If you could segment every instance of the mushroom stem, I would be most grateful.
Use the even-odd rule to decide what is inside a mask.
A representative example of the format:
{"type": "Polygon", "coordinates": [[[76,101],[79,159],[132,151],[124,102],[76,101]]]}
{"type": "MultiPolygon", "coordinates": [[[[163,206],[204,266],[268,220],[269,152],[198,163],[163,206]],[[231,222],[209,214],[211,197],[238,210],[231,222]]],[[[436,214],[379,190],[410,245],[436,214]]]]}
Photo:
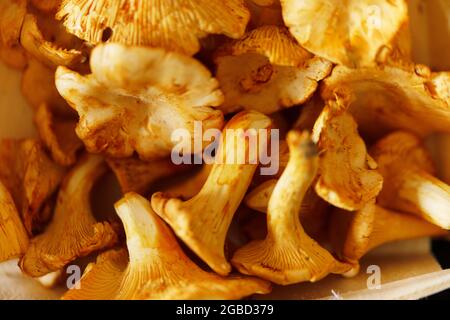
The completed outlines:
{"type": "MultiPolygon", "coordinates": [[[[216,159],[223,160],[215,163],[201,191],[191,199],[187,201],[172,198],[162,193],[155,193],[152,197],[152,207],[172,228],[179,237],[201,258],[215,271],[222,275],[226,275],[232,270],[225,256],[224,247],[227,234],[231,221],[249,186],[258,164],[259,154],[252,159],[249,140],[244,136],[250,133],[255,137],[261,148],[263,144],[258,129],[271,129],[271,120],[266,116],[257,112],[241,112],[228,122],[221,139],[221,144],[216,159]],[[241,149],[242,153],[251,156],[243,163],[229,160],[231,155],[238,155],[237,149],[241,149]],[[241,130],[242,134],[229,134],[228,129],[241,130]]],[[[259,147],[257,152],[262,152],[259,147]]]]}
{"type": "Polygon", "coordinates": [[[306,234],[299,220],[299,214],[304,196],[315,177],[318,169],[318,154],[308,134],[302,134],[297,131],[291,131],[288,135],[288,141],[290,152],[290,159],[286,168],[276,186],[270,199],[267,216],[268,228],[268,234],[265,240],[252,242],[237,251],[232,260],[233,264],[241,273],[255,275],[279,284],[286,285],[306,281],[316,282],[330,273],[344,273],[351,270],[351,266],[338,261],[328,252],[306,234]]]}
{"type": "Polygon", "coordinates": [[[450,230],[450,186],[428,173],[421,170],[406,170],[397,177],[401,182],[399,184],[398,195],[399,199],[397,209],[415,214],[422,217],[428,221],[445,229],[450,230]]]}
{"type": "Polygon", "coordinates": [[[269,241],[283,241],[285,238],[285,233],[280,231],[292,229],[295,233],[300,234],[305,232],[300,222],[299,217],[303,199],[309,187],[316,176],[318,169],[318,164],[317,151],[314,144],[304,135],[291,134],[289,138],[291,159],[297,159],[300,161],[289,161],[284,173],[282,177],[275,187],[269,201],[267,221],[268,225],[268,235],[269,241]]]}

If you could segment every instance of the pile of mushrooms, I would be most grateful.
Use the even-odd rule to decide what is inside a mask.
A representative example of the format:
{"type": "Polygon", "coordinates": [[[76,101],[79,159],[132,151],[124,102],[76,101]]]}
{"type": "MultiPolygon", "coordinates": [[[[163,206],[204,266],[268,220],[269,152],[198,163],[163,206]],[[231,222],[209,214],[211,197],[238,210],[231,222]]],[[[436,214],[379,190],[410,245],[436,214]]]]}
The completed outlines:
{"type": "Polygon", "coordinates": [[[407,0],[197,0],[151,1],[49,0],[45,1],[3,0],[0,4],[0,61],[22,73],[21,91],[32,109],[37,136],[26,139],[4,138],[0,143],[0,262],[18,258],[21,272],[53,287],[66,287],[62,299],[237,299],[270,293],[272,284],[283,285],[320,281],[331,273],[350,278],[358,273],[361,260],[370,250],[389,242],[414,238],[447,236],[450,229],[450,186],[439,178],[425,139],[434,132],[450,132],[450,72],[436,71],[412,61],[407,0]],[[73,265],[83,273],[73,286],[68,287],[64,277],[73,265]],[[268,175],[263,174],[267,156],[279,169],[268,175]],[[115,195],[105,195],[100,189],[106,185],[115,189],[115,195]],[[189,138],[179,142],[174,137],[179,129],[189,138]],[[174,161],[174,154],[192,160],[181,164],[174,161]],[[228,161],[241,151],[245,162],[228,161]]]}

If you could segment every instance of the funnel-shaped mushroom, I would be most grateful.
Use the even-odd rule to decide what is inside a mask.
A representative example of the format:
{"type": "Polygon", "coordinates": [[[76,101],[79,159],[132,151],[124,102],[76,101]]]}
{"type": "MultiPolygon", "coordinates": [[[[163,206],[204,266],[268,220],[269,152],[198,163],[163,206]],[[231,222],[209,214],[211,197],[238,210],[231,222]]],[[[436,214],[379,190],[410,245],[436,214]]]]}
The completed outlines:
{"type": "Polygon", "coordinates": [[[9,192],[0,180],[0,262],[1,262],[18,257],[25,253],[28,246],[28,235],[23,225],[16,207],[12,198],[9,192]]]}
{"type": "Polygon", "coordinates": [[[15,68],[20,69],[24,68],[27,60],[24,52],[19,43],[21,29],[27,11],[26,6],[27,5],[26,0],[2,0],[0,3],[0,57],[2,61],[15,68]]]}
{"type": "Polygon", "coordinates": [[[116,176],[120,185],[121,189],[124,194],[130,192],[135,192],[142,195],[146,194],[154,183],[160,179],[179,173],[187,169],[187,166],[181,165],[175,165],[171,160],[167,158],[151,161],[144,161],[132,156],[131,158],[121,159],[114,159],[110,158],[106,160],[108,164],[116,176]]]}
{"type": "Polygon", "coordinates": [[[113,1],[91,0],[63,0],[56,17],[63,20],[68,31],[93,44],[109,41],[129,45],[138,45],[163,48],[167,50],[192,55],[199,51],[200,47],[198,39],[211,34],[223,34],[232,38],[242,37],[249,19],[249,13],[244,4],[244,0],[183,0],[165,1],[143,0],[138,1],[128,0],[113,1]]]}
{"type": "Polygon", "coordinates": [[[82,52],[75,47],[81,48],[81,41],[75,37],[67,35],[62,27],[51,17],[42,15],[38,16],[33,14],[27,14],[24,19],[21,32],[20,42],[27,52],[46,65],[55,67],[61,65],[68,66],[72,66],[85,60],[82,52]]]}
{"type": "Polygon", "coordinates": [[[383,179],[376,169],[376,164],[368,154],[365,143],[358,133],[357,124],[350,113],[345,110],[345,103],[339,99],[328,102],[314,126],[314,139],[318,144],[321,153],[319,175],[315,188],[318,195],[328,202],[340,208],[351,211],[359,209],[378,195],[383,185],[383,179]]]}
{"type": "Polygon", "coordinates": [[[348,109],[358,122],[361,133],[365,136],[377,139],[395,129],[408,130],[421,136],[425,136],[436,131],[443,132],[450,132],[450,72],[432,73],[429,68],[422,65],[411,65],[407,67],[386,66],[375,68],[367,68],[351,69],[341,66],[334,68],[332,74],[323,82],[322,97],[326,100],[334,99],[335,95],[341,91],[345,91],[353,96],[348,109]]]}
{"type": "Polygon", "coordinates": [[[83,146],[82,142],[77,136],[75,132],[76,122],[73,118],[60,117],[53,112],[52,111],[47,103],[43,103],[36,112],[34,121],[40,137],[43,142],[50,152],[55,162],[63,166],[71,166],[77,161],[77,153],[83,146]]]}
{"type": "Polygon", "coordinates": [[[24,225],[27,231],[30,235],[42,229],[50,218],[47,213],[46,207],[48,203],[60,184],[63,178],[64,170],[49,159],[42,145],[36,140],[5,140],[0,141],[0,179],[9,191],[20,214],[24,225]]]}
{"type": "Polygon", "coordinates": [[[374,64],[380,50],[390,45],[397,32],[407,19],[407,5],[405,0],[281,0],[284,20],[291,32],[301,45],[308,50],[333,62],[351,67],[356,67],[374,64]]]}
{"type": "Polygon", "coordinates": [[[268,131],[271,127],[271,119],[264,115],[256,112],[241,112],[231,119],[224,129],[215,163],[203,187],[198,194],[188,201],[173,198],[162,193],[157,193],[152,196],[152,207],[172,228],[178,236],[185,243],[216,272],[222,275],[226,275],[231,271],[231,267],[226,258],[224,250],[226,237],[231,221],[249,186],[259,162],[260,156],[267,145],[268,134],[264,139],[260,133],[260,129],[268,131]],[[240,159],[239,154],[246,155],[245,159],[240,159]],[[252,141],[258,141],[258,148],[252,141]]]}
{"type": "Polygon", "coordinates": [[[337,209],[332,215],[330,220],[329,227],[330,240],[336,253],[341,258],[352,263],[358,263],[359,259],[372,249],[383,244],[391,242],[422,237],[439,236],[448,234],[447,231],[412,215],[388,210],[372,203],[353,213],[346,212],[337,209]]]}
{"type": "Polygon", "coordinates": [[[434,170],[431,158],[417,137],[407,132],[398,131],[387,136],[376,143],[370,151],[379,165],[379,169],[384,177],[385,181],[383,188],[377,200],[379,204],[387,208],[416,214],[433,223],[445,229],[450,229],[450,186],[433,176],[434,170]]]}
{"type": "Polygon", "coordinates": [[[69,290],[62,299],[205,299],[236,299],[257,293],[269,293],[270,285],[263,280],[240,277],[234,277],[224,278],[214,274],[203,271],[188,258],[181,249],[171,230],[155,213],[146,199],[134,193],[129,193],[116,204],[116,210],[124,225],[127,239],[128,255],[126,249],[112,250],[100,255],[96,263],[89,266],[80,281],[80,289],[69,290]]]}
{"type": "Polygon", "coordinates": [[[204,131],[210,128],[222,128],[223,116],[221,112],[209,107],[221,105],[223,98],[217,82],[206,68],[193,58],[159,49],[139,47],[128,47],[117,44],[98,45],[93,51],[90,62],[92,71],[91,75],[83,76],[64,67],[58,67],[56,74],[56,85],[59,92],[80,115],[80,121],[77,128],[77,133],[91,153],[104,153],[112,157],[129,157],[136,151],[143,160],[151,160],[169,156],[176,144],[171,137],[175,132],[189,133],[189,137],[180,142],[183,146],[190,149],[193,144],[195,123],[199,123],[204,131]]]}
{"type": "Polygon", "coordinates": [[[232,263],[241,273],[253,275],[284,285],[307,281],[316,282],[330,273],[344,273],[350,270],[351,266],[338,261],[328,252],[306,234],[299,220],[299,215],[305,194],[315,178],[319,163],[316,148],[307,134],[302,134],[297,131],[291,131],[288,135],[288,142],[290,150],[290,161],[274,189],[269,202],[267,217],[268,233],[266,238],[261,241],[253,241],[237,251],[232,259],[232,263]]]}
{"type": "Polygon", "coordinates": [[[97,250],[103,249],[115,244],[118,239],[110,224],[106,222],[97,222],[92,214],[90,206],[90,192],[96,180],[106,172],[106,165],[101,157],[91,155],[84,158],[66,177],[59,192],[53,219],[43,234],[37,236],[31,240],[30,245],[25,255],[20,262],[20,267],[25,273],[34,277],[38,277],[60,269],[70,262],[79,257],[85,256],[97,250]]]}
{"type": "Polygon", "coordinates": [[[237,40],[220,48],[216,54],[217,76],[225,96],[225,101],[220,109],[227,113],[234,112],[242,109],[259,111],[265,114],[270,114],[282,109],[303,103],[309,99],[318,87],[318,82],[324,78],[331,72],[332,64],[324,59],[315,57],[300,46],[284,27],[270,26],[263,26],[248,33],[243,39],[237,40]]]}

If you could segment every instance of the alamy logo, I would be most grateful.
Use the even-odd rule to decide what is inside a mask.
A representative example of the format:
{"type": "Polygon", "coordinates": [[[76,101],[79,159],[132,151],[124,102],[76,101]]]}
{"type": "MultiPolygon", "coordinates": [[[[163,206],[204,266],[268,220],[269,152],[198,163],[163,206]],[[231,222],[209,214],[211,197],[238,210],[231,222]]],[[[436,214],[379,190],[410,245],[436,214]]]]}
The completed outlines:
{"type": "Polygon", "coordinates": [[[217,129],[208,129],[203,131],[202,122],[196,121],[194,125],[193,137],[189,130],[183,129],[177,129],[172,133],[171,140],[175,145],[171,153],[171,159],[174,164],[228,164],[232,165],[251,164],[260,164],[260,175],[276,175],[279,170],[279,129],[225,129],[224,133],[217,129]]]}

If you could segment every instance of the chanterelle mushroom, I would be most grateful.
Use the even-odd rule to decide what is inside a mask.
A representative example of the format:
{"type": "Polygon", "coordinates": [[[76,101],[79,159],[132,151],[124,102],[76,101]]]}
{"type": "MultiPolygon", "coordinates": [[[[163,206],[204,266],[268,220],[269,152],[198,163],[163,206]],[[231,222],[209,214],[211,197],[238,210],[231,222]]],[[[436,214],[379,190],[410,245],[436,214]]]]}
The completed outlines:
{"type": "Polygon", "coordinates": [[[214,274],[203,271],[188,258],[181,249],[173,233],[168,227],[155,213],[146,199],[134,193],[129,193],[116,204],[116,210],[124,225],[127,239],[128,254],[126,249],[112,250],[100,255],[96,263],[89,266],[80,281],[80,289],[73,289],[64,294],[63,299],[198,299],[206,298],[215,299],[236,299],[257,293],[268,293],[270,289],[270,284],[262,280],[250,278],[238,277],[224,278],[214,274]]]}
{"type": "Polygon", "coordinates": [[[26,0],[2,0],[0,3],[0,58],[9,65],[20,69],[26,66],[26,57],[19,43],[21,29],[26,13],[26,0]]]}
{"type": "Polygon", "coordinates": [[[405,0],[281,0],[284,20],[291,32],[301,45],[310,51],[335,63],[353,67],[369,65],[374,63],[380,50],[389,45],[399,29],[407,19],[407,5],[405,0]]]}
{"type": "Polygon", "coordinates": [[[446,230],[442,229],[415,216],[399,212],[391,211],[377,205],[371,203],[354,213],[344,212],[341,210],[337,210],[333,213],[329,223],[330,240],[336,253],[343,259],[352,263],[358,263],[359,259],[372,249],[385,243],[415,238],[444,235],[448,233],[446,230]]]}
{"type": "Polygon", "coordinates": [[[57,66],[61,65],[68,66],[72,66],[85,60],[82,52],[71,46],[81,47],[81,41],[70,35],[70,37],[66,34],[64,29],[51,17],[45,16],[39,16],[32,14],[26,14],[21,31],[21,37],[20,41],[22,46],[33,56],[40,61],[50,66],[57,66]]]}
{"type": "Polygon", "coordinates": [[[73,118],[59,116],[52,111],[47,103],[43,103],[36,112],[34,121],[40,137],[43,142],[50,152],[55,162],[63,166],[71,166],[77,161],[77,152],[81,149],[83,145],[81,141],[77,136],[75,132],[76,122],[73,118]]]}
{"type": "Polygon", "coordinates": [[[64,170],[50,160],[40,142],[31,139],[23,140],[16,140],[6,139],[1,141],[0,146],[0,180],[8,189],[22,218],[23,224],[30,235],[41,229],[49,219],[48,212],[45,208],[47,203],[57,189],[62,180],[64,174],[64,170]]]}
{"type": "Polygon", "coordinates": [[[152,207],[172,228],[179,237],[201,258],[215,271],[222,275],[226,275],[231,271],[231,267],[226,258],[224,250],[226,237],[231,221],[250,184],[258,165],[260,154],[265,151],[258,148],[257,154],[251,148],[248,136],[252,136],[260,140],[259,146],[266,146],[259,129],[269,130],[272,124],[271,119],[264,115],[256,112],[241,112],[231,119],[225,128],[222,135],[216,161],[203,187],[198,194],[188,201],[172,198],[168,195],[161,193],[155,193],[152,197],[152,207]],[[239,150],[250,157],[241,162],[234,158],[239,154],[239,150]]]}
{"type": "MultiPolygon", "coordinates": [[[[321,236],[321,234],[327,222],[328,208],[328,204],[318,196],[311,186],[305,194],[301,207],[299,215],[300,221],[306,232],[310,236],[315,239],[321,236]]],[[[250,192],[245,198],[245,204],[250,208],[257,211],[265,213],[267,212],[269,202],[278,180],[274,179],[271,179],[259,185],[250,192]]]]}
{"type": "Polygon", "coordinates": [[[28,246],[28,235],[23,225],[12,197],[2,182],[0,180],[0,262],[2,262],[20,256],[25,253],[28,246]]]}
{"type": "Polygon", "coordinates": [[[201,123],[203,131],[212,128],[222,128],[223,116],[221,112],[210,107],[220,105],[224,99],[218,87],[218,83],[204,66],[192,58],[158,49],[139,47],[128,47],[118,44],[99,45],[93,50],[90,62],[92,75],[83,76],[64,67],[58,67],[56,74],[56,85],[59,92],[80,115],[80,120],[76,132],[85,144],[89,152],[96,153],[102,152],[112,157],[129,157],[136,151],[144,160],[149,160],[169,156],[175,144],[172,140],[172,135],[175,130],[186,129],[190,134],[191,138],[181,142],[190,148],[193,144],[195,121],[201,123]]]}
{"type": "Polygon", "coordinates": [[[381,175],[376,169],[376,164],[367,152],[365,143],[358,133],[357,124],[350,113],[346,112],[345,101],[337,100],[328,102],[315,124],[313,134],[321,152],[320,161],[319,176],[315,188],[317,194],[330,203],[340,208],[352,211],[362,208],[365,204],[374,199],[382,189],[383,179],[381,175]]]}
{"type": "Polygon", "coordinates": [[[90,206],[90,191],[95,181],[106,172],[107,166],[100,156],[89,155],[84,158],[66,177],[59,192],[53,219],[43,234],[39,235],[31,240],[29,248],[20,262],[20,267],[25,273],[34,277],[38,277],[60,269],[78,257],[86,256],[92,252],[109,247],[119,239],[109,223],[105,222],[97,222],[93,216],[90,206]]]}
{"type": "Polygon", "coordinates": [[[371,150],[371,154],[379,164],[379,169],[384,177],[385,181],[383,188],[377,200],[380,205],[391,209],[414,213],[435,224],[445,229],[450,229],[450,186],[433,176],[434,172],[434,168],[430,156],[417,137],[407,132],[399,131],[388,135],[376,143],[371,150]]]}
{"type": "Polygon", "coordinates": [[[134,157],[123,159],[114,159],[110,158],[106,160],[108,164],[116,176],[120,185],[121,189],[124,194],[130,192],[135,192],[139,194],[144,195],[148,192],[153,183],[154,183],[160,179],[179,173],[186,169],[187,166],[180,165],[176,165],[168,158],[152,161],[144,161],[134,157]]]}
{"type": "Polygon", "coordinates": [[[183,0],[165,1],[143,0],[138,1],[130,0],[105,1],[99,0],[63,0],[56,17],[63,20],[68,31],[93,44],[97,44],[108,40],[129,45],[142,45],[161,48],[190,55],[195,54],[200,48],[198,39],[211,34],[223,34],[232,38],[242,37],[249,19],[249,13],[244,4],[244,0],[183,0]]]}
{"type": "Polygon", "coordinates": [[[270,199],[267,216],[268,233],[265,239],[261,241],[253,241],[237,251],[231,260],[233,264],[241,273],[253,275],[284,285],[307,281],[318,281],[330,273],[345,273],[351,270],[351,266],[338,261],[328,252],[306,234],[299,220],[299,214],[304,196],[316,176],[319,162],[316,148],[306,133],[302,134],[297,131],[290,131],[287,137],[290,151],[290,160],[275,188],[270,199]]]}
{"type": "Polygon", "coordinates": [[[244,38],[225,45],[216,54],[217,76],[226,99],[220,109],[227,113],[237,111],[241,109],[254,110],[267,114],[272,113],[284,108],[303,103],[310,98],[317,88],[318,82],[324,78],[331,72],[332,64],[324,59],[315,57],[300,46],[284,27],[270,26],[263,26],[248,33],[244,38]]]}
{"type": "Polygon", "coordinates": [[[378,138],[396,129],[408,130],[422,136],[438,131],[443,132],[450,132],[450,72],[432,73],[429,68],[422,65],[412,65],[407,67],[386,66],[373,68],[367,68],[351,69],[341,66],[334,68],[331,76],[324,80],[323,84],[322,97],[326,100],[333,99],[337,92],[343,90],[353,95],[349,110],[358,122],[362,134],[374,138],[378,138]]]}

